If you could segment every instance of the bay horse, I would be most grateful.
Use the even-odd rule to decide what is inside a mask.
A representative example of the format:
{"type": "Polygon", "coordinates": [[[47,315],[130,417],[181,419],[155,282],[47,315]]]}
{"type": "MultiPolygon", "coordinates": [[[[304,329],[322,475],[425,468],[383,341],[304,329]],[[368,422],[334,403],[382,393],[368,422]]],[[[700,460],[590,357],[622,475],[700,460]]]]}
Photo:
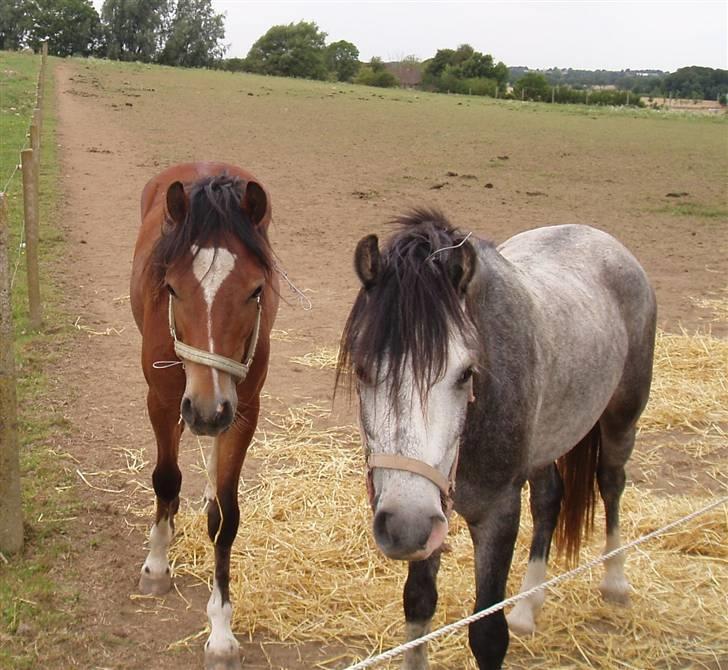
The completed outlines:
{"type": "MultiPolygon", "coordinates": [[[[438,210],[416,209],[394,221],[401,226],[381,251],[375,234],[362,238],[356,247],[354,264],[361,286],[342,334],[336,381],[350,370],[358,392],[361,429],[366,455],[374,540],[384,556],[409,562],[403,597],[407,639],[414,639],[428,632],[437,601],[436,579],[451,506],[466,520],[475,547],[476,613],[503,599],[519,526],[522,487],[529,482],[533,534],[522,592],[544,582],[553,534],[571,559],[577,556],[583,532],[592,524],[597,485],[606,509],[606,553],[620,546],[619,503],[625,484],[625,465],[634,446],[636,423],[647,402],[651,381],[656,319],[656,296],[635,256],[609,234],[581,224],[544,227],[519,234],[498,246],[456,230],[438,210]]],[[[508,647],[509,631],[531,633],[545,596],[540,592],[520,602],[506,617],[502,611],[469,625],[469,644],[480,670],[500,669],[508,647]]],[[[630,591],[620,556],[609,559],[600,589],[604,599],[627,603],[630,591]]],[[[425,644],[405,653],[404,670],[429,668],[425,644]]]]}
{"type": "Polygon", "coordinates": [[[178,463],[179,442],[185,426],[194,434],[215,437],[208,464],[207,509],[208,533],[215,549],[215,573],[207,610],[211,631],[205,646],[205,669],[240,669],[239,646],[231,630],[232,608],[229,593],[230,550],[239,525],[238,484],[243,462],[257,424],[261,391],[267,373],[271,332],[278,307],[279,287],[267,231],[272,216],[269,194],[250,172],[226,163],[199,162],[174,165],[147,182],[141,195],[141,225],[134,254],[130,293],[133,315],[142,337],[142,368],[148,385],[147,406],[157,445],[157,460],[152,477],[156,498],[156,516],[150,532],[149,552],[141,570],[139,589],[143,594],[165,594],[173,586],[167,552],[172,540],[182,478],[178,463]]]}

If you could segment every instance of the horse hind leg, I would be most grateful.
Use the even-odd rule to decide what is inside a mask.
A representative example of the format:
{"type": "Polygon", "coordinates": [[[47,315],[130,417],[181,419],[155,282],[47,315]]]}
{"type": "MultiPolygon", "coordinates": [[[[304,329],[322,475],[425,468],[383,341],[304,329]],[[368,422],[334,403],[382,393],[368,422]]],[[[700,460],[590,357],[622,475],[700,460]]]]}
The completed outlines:
{"type": "MultiPolygon", "coordinates": [[[[558,520],[563,492],[563,484],[555,464],[550,464],[538,472],[529,480],[530,492],[530,507],[533,520],[533,532],[527,569],[520,591],[522,593],[529,590],[545,581],[547,565],[553,536],[558,520]]],[[[539,591],[518,602],[506,617],[509,628],[513,633],[520,635],[530,635],[536,631],[536,618],[545,600],[545,591],[539,591]]]]}
{"type": "MultiPolygon", "coordinates": [[[[625,465],[632,451],[635,439],[635,426],[617,433],[607,427],[609,422],[602,422],[602,447],[597,472],[597,478],[600,494],[604,502],[606,522],[606,541],[604,553],[609,553],[621,546],[619,523],[620,500],[626,483],[625,465]]],[[[599,587],[604,600],[627,606],[630,602],[630,586],[624,572],[625,554],[620,554],[605,561],[605,573],[599,587]]]]}
{"type": "Polygon", "coordinates": [[[172,577],[168,557],[168,550],[174,534],[174,518],[179,506],[179,494],[181,486],[181,473],[177,464],[178,445],[181,434],[181,428],[174,413],[166,412],[150,391],[148,399],[148,407],[157,442],[157,463],[152,476],[156,499],[156,514],[149,538],[149,552],[142,567],[139,582],[139,590],[144,595],[164,595],[172,588],[172,577]]]}
{"type": "MultiPolygon", "coordinates": [[[[418,638],[430,632],[431,621],[435,611],[438,599],[436,580],[439,569],[441,552],[437,551],[434,555],[423,561],[410,562],[408,568],[408,575],[404,589],[403,598],[406,626],[406,640],[410,641],[418,638]]],[[[403,657],[402,670],[429,670],[426,642],[406,652],[403,657]]]]}

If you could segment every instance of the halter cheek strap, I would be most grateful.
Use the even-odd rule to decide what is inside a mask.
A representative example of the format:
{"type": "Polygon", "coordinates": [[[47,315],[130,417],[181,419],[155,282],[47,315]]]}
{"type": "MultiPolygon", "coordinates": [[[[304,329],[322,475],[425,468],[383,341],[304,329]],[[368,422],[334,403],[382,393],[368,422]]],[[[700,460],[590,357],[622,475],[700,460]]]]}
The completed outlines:
{"type": "Polygon", "coordinates": [[[174,342],[174,351],[179,358],[185,360],[207,366],[228,374],[237,379],[239,384],[245,380],[252,364],[258,341],[260,328],[262,308],[259,295],[256,300],[256,318],[251,338],[245,358],[242,363],[233,359],[225,357],[215,353],[193,347],[182,342],[178,338],[176,332],[173,305],[173,299],[170,293],[168,305],[168,319],[170,334],[174,342]]]}

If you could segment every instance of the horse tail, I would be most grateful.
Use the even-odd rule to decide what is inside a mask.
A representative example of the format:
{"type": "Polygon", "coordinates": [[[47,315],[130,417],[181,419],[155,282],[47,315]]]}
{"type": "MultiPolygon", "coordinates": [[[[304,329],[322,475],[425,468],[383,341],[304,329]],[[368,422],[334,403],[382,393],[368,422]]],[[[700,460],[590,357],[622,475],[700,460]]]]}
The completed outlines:
{"type": "Polygon", "coordinates": [[[598,421],[582,440],[572,449],[557,460],[556,464],[562,479],[564,492],[556,532],[556,545],[566,556],[568,562],[574,564],[578,557],[583,536],[588,537],[593,528],[597,492],[596,478],[601,440],[600,426],[598,421]]]}

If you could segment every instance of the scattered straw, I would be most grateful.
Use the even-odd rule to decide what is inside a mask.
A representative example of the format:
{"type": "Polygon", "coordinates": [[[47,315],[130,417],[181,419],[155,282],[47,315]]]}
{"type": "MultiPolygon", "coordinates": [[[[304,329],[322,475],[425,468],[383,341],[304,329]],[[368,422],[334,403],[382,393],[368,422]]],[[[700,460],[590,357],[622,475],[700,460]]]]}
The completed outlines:
{"type": "Polygon", "coordinates": [[[321,347],[316,350],[301,356],[292,357],[290,360],[301,365],[318,369],[335,369],[339,353],[338,348],[326,347],[321,347]]]}
{"type": "Polygon", "coordinates": [[[124,332],[125,328],[118,329],[111,327],[109,327],[103,330],[96,330],[90,327],[80,323],[82,317],[78,316],[73,325],[78,330],[86,333],[92,336],[99,336],[120,335],[124,332]]]}
{"type": "Polygon", "coordinates": [[[716,297],[691,297],[690,299],[693,304],[704,309],[708,309],[712,311],[714,320],[721,321],[728,321],[728,286],[716,292],[716,297]]]}
{"type": "Polygon", "coordinates": [[[671,334],[658,330],[656,345],[652,390],[649,403],[640,421],[642,431],[669,430],[679,427],[702,435],[713,433],[720,429],[720,424],[728,425],[728,341],[705,334],[671,334]]]}
{"type": "MultiPolygon", "coordinates": [[[[235,605],[234,629],[242,637],[261,636],[269,642],[333,644],[330,660],[310,666],[334,669],[402,641],[403,625],[401,600],[407,565],[383,559],[373,545],[364,481],[363,457],[356,428],[326,426],[326,411],[308,404],[263,420],[250,455],[262,461],[256,480],[247,485],[242,496],[240,529],[231,560],[232,594],[235,605]]],[[[630,610],[602,603],[596,587],[602,570],[560,586],[547,596],[536,637],[512,638],[507,667],[549,670],[556,668],[718,668],[728,664],[728,616],[728,513],[724,506],[628,555],[626,571],[634,589],[630,610]]],[[[709,458],[715,479],[723,482],[728,463],[720,434],[726,423],[726,342],[705,336],[659,334],[652,399],[642,425],[651,432],[680,426],[693,437],[674,444],[697,469],[709,458]]],[[[433,628],[471,613],[474,586],[472,548],[465,522],[455,516],[449,538],[453,552],[444,556],[439,582],[440,598],[433,628]]],[[[709,498],[699,495],[664,495],[643,487],[628,486],[623,502],[622,525],[624,538],[638,537],[703,505],[709,498]]],[[[180,513],[172,552],[177,574],[188,574],[209,585],[214,559],[203,514],[180,513]]],[[[453,635],[429,646],[433,668],[475,668],[464,635],[453,635]]],[[[524,511],[508,592],[516,592],[525,569],[531,527],[528,513],[524,511]]],[[[583,558],[601,552],[603,537],[598,533],[582,550],[583,558]]],[[[660,465],[658,444],[641,454],[646,464],[660,465]]],[[[552,575],[567,568],[557,560],[549,568],[552,575]]],[[[603,516],[598,516],[596,528],[603,527],[603,516]]],[[[205,631],[179,642],[189,643],[205,631]]],[[[399,667],[399,660],[381,668],[399,667]]]]}

